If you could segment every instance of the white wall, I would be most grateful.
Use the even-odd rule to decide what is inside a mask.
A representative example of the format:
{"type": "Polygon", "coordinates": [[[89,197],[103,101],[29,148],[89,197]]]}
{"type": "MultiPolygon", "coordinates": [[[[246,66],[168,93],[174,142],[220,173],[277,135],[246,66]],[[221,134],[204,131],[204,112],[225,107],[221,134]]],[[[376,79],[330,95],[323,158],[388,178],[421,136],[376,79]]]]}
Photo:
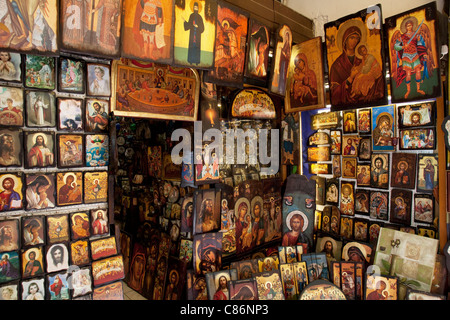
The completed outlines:
{"type": "MultiPolygon", "coordinates": [[[[323,31],[323,24],[327,22],[334,21],[350,14],[352,14],[364,9],[372,5],[381,4],[383,19],[409,10],[431,2],[431,0],[362,0],[285,0],[285,5],[314,21],[318,30],[315,34],[317,36],[322,35],[323,31]]],[[[438,11],[442,12],[445,0],[437,0],[436,2],[438,11]]]]}

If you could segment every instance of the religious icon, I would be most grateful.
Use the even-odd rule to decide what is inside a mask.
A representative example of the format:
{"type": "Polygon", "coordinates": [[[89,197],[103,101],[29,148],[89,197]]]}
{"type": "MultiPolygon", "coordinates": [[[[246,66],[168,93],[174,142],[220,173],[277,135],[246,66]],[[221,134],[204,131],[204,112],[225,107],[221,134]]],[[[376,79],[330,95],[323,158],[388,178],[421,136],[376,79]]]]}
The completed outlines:
{"type": "Polygon", "coordinates": [[[239,118],[267,119],[273,119],[276,117],[276,113],[275,106],[271,97],[266,93],[262,90],[255,87],[249,87],[251,88],[246,88],[239,91],[238,92],[233,99],[232,108],[232,117],[239,118]]]}
{"type": "Polygon", "coordinates": [[[18,126],[20,127],[24,125],[24,104],[23,89],[20,88],[0,86],[0,126],[18,126]]]}
{"type": "Polygon", "coordinates": [[[87,240],[77,240],[79,241],[74,241],[70,243],[70,251],[71,255],[70,262],[71,265],[82,266],[90,263],[89,246],[89,241],[87,240]]]}
{"type": "Polygon", "coordinates": [[[21,282],[21,289],[22,295],[21,300],[46,300],[45,279],[44,277],[37,277],[23,282],[21,282]]]}
{"type": "Polygon", "coordinates": [[[317,253],[325,253],[326,255],[327,261],[327,265],[330,266],[332,261],[340,261],[341,259],[341,253],[343,244],[342,241],[340,241],[328,236],[322,236],[317,238],[316,250],[314,251],[317,253]]]}
{"type": "Polygon", "coordinates": [[[118,57],[120,44],[121,22],[122,0],[104,0],[88,2],[67,0],[61,1],[61,12],[60,21],[61,27],[61,46],[67,51],[73,52],[88,53],[104,57],[118,57]]]}
{"type": "Polygon", "coordinates": [[[366,279],[365,291],[365,295],[364,300],[398,300],[398,277],[383,276],[373,274],[375,275],[368,275],[366,279]]]}
{"type": "Polygon", "coordinates": [[[416,169],[417,155],[412,153],[393,153],[392,158],[391,187],[411,189],[415,189],[416,173],[416,169]]]}
{"type": "Polygon", "coordinates": [[[369,210],[371,218],[383,220],[388,220],[389,206],[389,192],[381,191],[371,191],[370,194],[370,210],[369,210]]]}
{"type": "Polygon", "coordinates": [[[84,156],[83,158],[84,150],[84,139],[83,135],[79,134],[57,134],[58,148],[58,167],[63,168],[75,167],[79,167],[83,166],[84,162],[84,156]]]}
{"type": "Polygon", "coordinates": [[[343,112],[343,128],[344,134],[353,133],[357,133],[357,129],[356,110],[348,110],[343,112]]]}
{"type": "Polygon", "coordinates": [[[310,253],[302,254],[302,261],[306,263],[308,274],[309,283],[319,279],[324,279],[329,280],[329,273],[326,254],[325,252],[316,253],[312,252],[310,253]]]}
{"type": "Polygon", "coordinates": [[[183,261],[174,257],[169,257],[168,262],[167,277],[168,275],[167,283],[164,292],[164,300],[180,300],[184,289],[185,281],[186,267],[186,263],[183,261]]]}
{"type": "Polygon", "coordinates": [[[350,157],[354,157],[358,156],[359,136],[353,135],[346,135],[342,137],[343,142],[342,149],[342,155],[345,156],[350,157]]]}
{"type": "Polygon", "coordinates": [[[69,252],[66,243],[58,243],[50,246],[46,247],[46,272],[49,273],[63,270],[68,269],[69,265],[69,252]]]}
{"type": "Polygon", "coordinates": [[[6,129],[0,129],[0,167],[18,166],[22,166],[22,131],[20,130],[9,129],[5,128],[6,129]]]}
{"type": "Polygon", "coordinates": [[[418,161],[417,184],[416,189],[418,193],[419,192],[431,193],[438,184],[438,155],[434,153],[430,154],[418,154],[418,161]]]}
{"type": "Polygon", "coordinates": [[[109,101],[101,99],[86,99],[85,104],[85,111],[86,115],[85,130],[86,132],[90,132],[107,131],[109,122],[109,115],[108,117],[109,109],[109,101]]]}
{"type": "Polygon", "coordinates": [[[260,84],[262,85],[266,83],[267,77],[269,72],[268,68],[269,64],[269,52],[271,32],[269,28],[260,22],[252,18],[249,21],[249,26],[247,44],[247,58],[244,70],[244,81],[255,84],[255,85],[260,84]]]}
{"type": "Polygon", "coordinates": [[[400,142],[399,149],[402,150],[434,150],[436,142],[436,133],[435,128],[421,128],[419,129],[407,129],[399,130],[399,138],[400,142]]]}
{"type": "Polygon", "coordinates": [[[370,164],[366,165],[364,165],[358,164],[356,168],[356,173],[357,185],[358,187],[363,186],[370,186],[370,164]]]}
{"type": "Polygon", "coordinates": [[[341,156],[339,155],[333,155],[332,158],[332,170],[333,178],[337,178],[341,177],[341,156]]]}
{"type": "Polygon", "coordinates": [[[198,104],[200,93],[200,78],[198,72],[194,69],[185,68],[179,69],[174,69],[167,65],[140,62],[135,60],[122,59],[113,61],[112,67],[113,69],[111,108],[115,115],[121,116],[133,116],[142,118],[152,118],[174,120],[181,120],[192,121],[197,120],[198,104]],[[172,106],[167,109],[167,105],[172,106]]]}
{"type": "Polygon", "coordinates": [[[360,141],[359,142],[359,147],[358,154],[359,160],[370,160],[371,156],[372,148],[372,141],[371,137],[361,137],[360,141]]]}
{"type": "Polygon", "coordinates": [[[70,276],[71,280],[71,293],[72,299],[92,293],[92,286],[91,267],[84,267],[82,268],[75,268],[69,271],[70,276]]]}
{"type": "Polygon", "coordinates": [[[335,38],[334,42],[327,41],[327,59],[329,72],[330,92],[330,99],[333,110],[346,109],[368,105],[380,105],[386,102],[386,91],[383,48],[383,35],[381,9],[381,5],[377,5],[325,24],[325,34],[327,39],[335,38]]]}
{"type": "Polygon", "coordinates": [[[8,1],[4,3],[2,17],[2,32],[0,38],[2,43],[1,47],[18,50],[26,52],[47,53],[55,55],[58,51],[58,15],[59,1],[51,0],[44,2],[32,0],[30,1],[18,0],[13,2],[8,1]]]}
{"type": "Polygon", "coordinates": [[[389,154],[373,153],[371,156],[371,173],[370,186],[374,188],[389,189],[389,154]]]}
{"type": "Polygon", "coordinates": [[[411,222],[411,218],[412,196],[412,191],[408,190],[392,189],[391,194],[390,216],[389,221],[393,223],[397,223],[409,226],[411,222]]]}
{"type": "Polygon", "coordinates": [[[327,205],[328,204],[333,204],[337,205],[339,202],[339,180],[335,179],[327,179],[326,186],[325,197],[327,205]]]}
{"type": "Polygon", "coordinates": [[[85,238],[90,237],[90,221],[89,216],[87,213],[83,212],[78,212],[76,213],[71,213],[70,216],[71,234],[71,238],[72,240],[76,240],[85,238]]]}
{"type": "Polygon", "coordinates": [[[4,173],[0,175],[0,212],[15,210],[23,209],[23,186],[22,177],[20,173],[4,173]]]}
{"type": "Polygon", "coordinates": [[[419,222],[431,224],[434,220],[434,197],[430,194],[421,194],[415,193],[414,198],[413,216],[415,222],[419,222]]]}
{"type": "MultiPolygon", "coordinates": [[[[0,295],[0,299],[1,301],[12,300],[18,300],[19,294],[19,282],[12,282],[0,287],[0,291],[2,294],[0,295]]],[[[0,283],[2,282],[1,280],[0,283]]]]}
{"type": "Polygon", "coordinates": [[[326,161],[330,161],[331,159],[330,151],[330,147],[326,146],[320,146],[318,147],[309,147],[307,150],[307,158],[308,162],[326,161]]]}
{"type": "Polygon", "coordinates": [[[259,300],[285,300],[285,297],[283,293],[283,285],[281,281],[280,274],[279,270],[274,270],[269,272],[262,272],[255,275],[255,278],[257,286],[259,300]]]}
{"type": "Polygon", "coordinates": [[[330,151],[331,155],[340,155],[342,152],[342,131],[340,130],[330,130],[330,139],[331,137],[330,151]]]}
{"type": "Polygon", "coordinates": [[[45,216],[34,215],[30,217],[22,217],[22,233],[21,231],[22,238],[21,242],[23,248],[36,245],[41,245],[45,244],[46,240],[46,234],[45,229],[46,225],[45,220],[45,216]]]}
{"type": "Polygon", "coordinates": [[[316,280],[315,282],[310,284],[304,288],[300,295],[299,300],[346,300],[346,297],[339,287],[338,287],[329,281],[325,280],[316,280]]]}
{"type": "Polygon", "coordinates": [[[122,255],[118,255],[95,261],[92,262],[92,271],[93,285],[96,286],[115,281],[124,278],[123,261],[122,255]]]}
{"type": "Polygon", "coordinates": [[[195,212],[194,225],[194,234],[209,232],[220,228],[220,222],[219,197],[220,193],[216,193],[215,189],[209,189],[194,192],[194,208],[195,212]]]}
{"type": "Polygon", "coordinates": [[[146,253],[143,245],[137,243],[134,245],[133,252],[130,267],[130,271],[129,278],[127,282],[128,286],[139,293],[143,292],[144,279],[146,267],[146,253]]]}
{"type": "Polygon", "coordinates": [[[357,241],[359,241],[366,242],[368,238],[368,226],[369,220],[365,219],[355,219],[354,226],[354,233],[353,238],[357,241]]]}
{"type": "Polygon", "coordinates": [[[55,62],[55,58],[46,56],[41,56],[31,55],[27,54],[25,61],[25,79],[24,83],[25,87],[30,88],[43,89],[54,90],[56,87],[56,77],[55,62]]]}
{"type": "Polygon", "coordinates": [[[84,203],[106,202],[108,197],[108,171],[101,171],[97,172],[84,172],[84,203]]]}
{"type": "Polygon", "coordinates": [[[110,236],[112,237],[103,238],[91,241],[90,242],[90,246],[92,258],[93,260],[97,260],[103,258],[115,255],[118,253],[117,250],[116,241],[114,236],[110,236]]]}
{"type": "Polygon", "coordinates": [[[341,285],[342,291],[348,300],[355,300],[356,298],[356,276],[355,263],[353,262],[341,262],[341,267],[340,265],[341,273],[341,285]]]}
{"type": "Polygon", "coordinates": [[[210,147],[210,143],[203,142],[202,150],[198,149],[194,150],[194,154],[196,157],[194,163],[194,172],[195,174],[194,179],[196,185],[205,184],[211,184],[215,183],[219,181],[219,159],[218,150],[215,148],[211,150],[210,147]]]}
{"type": "Polygon", "coordinates": [[[385,24],[387,31],[387,37],[389,57],[392,102],[403,102],[436,97],[441,96],[441,81],[439,69],[439,56],[438,37],[439,31],[437,23],[437,12],[436,3],[432,2],[427,4],[385,19],[385,24]]]}
{"type": "Polygon", "coordinates": [[[58,91],[72,93],[84,94],[85,90],[85,64],[84,60],[76,59],[65,57],[60,57],[58,61],[58,91]]]}
{"type": "Polygon", "coordinates": [[[54,208],[56,204],[55,199],[55,174],[49,173],[43,173],[39,174],[26,174],[26,190],[27,210],[41,209],[54,208]]]}
{"type": "Polygon", "coordinates": [[[353,179],[357,177],[357,163],[356,158],[350,157],[342,157],[342,168],[343,166],[342,173],[342,178],[349,178],[353,179]]]}
{"type": "Polygon", "coordinates": [[[4,220],[0,222],[0,252],[12,251],[17,250],[21,247],[20,242],[20,226],[19,219],[7,219],[9,220],[4,220]]]}
{"type": "Polygon", "coordinates": [[[57,205],[60,206],[79,204],[83,203],[82,202],[82,197],[83,185],[82,172],[57,172],[57,205]]]}
{"type": "Polygon", "coordinates": [[[95,210],[91,210],[90,212],[91,216],[90,222],[91,220],[91,225],[92,235],[103,235],[108,233],[109,231],[109,220],[107,211],[103,209],[99,209],[95,210]]]}
{"type": "Polygon", "coordinates": [[[274,58],[272,66],[271,78],[269,86],[271,92],[280,95],[285,96],[289,66],[290,58],[291,58],[292,42],[293,41],[291,28],[287,25],[283,24],[278,27],[276,34],[276,43],[274,49],[274,58]]]}
{"type": "Polygon", "coordinates": [[[35,246],[27,249],[22,249],[21,253],[22,269],[22,278],[27,278],[39,276],[44,274],[44,260],[43,247],[39,246],[35,246]]]}
{"type": "Polygon", "coordinates": [[[436,101],[422,102],[424,103],[402,105],[397,107],[398,123],[400,129],[403,129],[413,127],[432,126],[435,122],[435,115],[436,101]]]}
{"type": "MultiPolygon", "coordinates": [[[[121,52],[121,56],[132,59],[138,59],[170,64],[173,58],[174,28],[175,13],[174,8],[174,0],[162,1],[151,0],[137,1],[125,0],[123,3],[123,8],[126,13],[123,18],[123,27],[121,40],[122,44],[121,52]]],[[[185,1],[183,1],[183,10],[184,6],[185,1]]]]}
{"type": "Polygon", "coordinates": [[[370,203],[370,191],[365,189],[356,189],[355,194],[355,213],[365,215],[369,215],[370,203]]]}
{"type": "Polygon", "coordinates": [[[54,127],[56,124],[56,102],[55,94],[51,92],[39,91],[26,91],[26,123],[28,127],[35,127],[39,128],[48,127],[54,127]]]}
{"type": "Polygon", "coordinates": [[[372,136],[373,140],[372,147],[374,151],[394,151],[395,147],[393,141],[395,133],[395,114],[393,105],[388,105],[390,106],[385,106],[372,108],[372,128],[373,126],[372,136]]]}
{"type": "Polygon", "coordinates": [[[230,300],[258,300],[256,282],[254,279],[246,279],[242,280],[230,280],[229,284],[230,290],[230,300]]]}
{"type": "Polygon", "coordinates": [[[47,289],[47,293],[51,300],[70,300],[69,289],[68,278],[68,274],[65,272],[49,275],[46,276],[47,289]]]}
{"type": "Polygon", "coordinates": [[[92,296],[92,300],[124,300],[124,296],[123,285],[122,281],[118,281],[103,286],[95,287],[92,296]]]}
{"type": "Polygon", "coordinates": [[[216,34],[216,38],[214,52],[214,65],[212,70],[204,73],[204,81],[223,85],[235,86],[242,87],[245,62],[245,47],[248,30],[248,13],[224,2],[218,2],[217,7],[216,34]]]}
{"type": "Polygon", "coordinates": [[[109,136],[104,134],[92,135],[85,135],[86,143],[86,166],[88,167],[107,166],[109,163],[109,136]]]}
{"type": "Polygon", "coordinates": [[[293,46],[290,58],[286,88],[286,112],[298,111],[321,108],[325,105],[324,75],[322,49],[322,41],[320,37],[317,37],[293,46]]]}
{"type": "Polygon", "coordinates": [[[315,130],[331,128],[332,129],[336,128],[340,126],[341,120],[340,112],[331,112],[319,113],[312,115],[311,116],[311,129],[315,130]]]}
{"type": "Polygon", "coordinates": [[[358,116],[357,127],[359,134],[370,134],[371,132],[371,109],[359,109],[357,110],[358,116]]]}
{"type": "Polygon", "coordinates": [[[353,228],[354,222],[353,218],[347,217],[341,217],[340,226],[340,230],[339,235],[345,238],[350,239],[352,238],[353,234],[353,228]]]}
{"type": "Polygon", "coordinates": [[[25,168],[46,167],[53,166],[55,165],[54,152],[55,148],[54,141],[54,133],[50,132],[25,132],[26,154],[25,168]]]}
{"type": "Polygon", "coordinates": [[[111,70],[110,65],[104,64],[87,63],[87,90],[86,94],[89,96],[96,96],[109,97],[111,94],[111,70]]]}
{"type": "Polygon", "coordinates": [[[61,215],[55,215],[47,216],[46,227],[48,244],[61,243],[59,242],[69,241],[70,237],[70,230],[69,219],[68,215],[63,214],[61,215]]]}
{"type": "Polygon", "coordinates": [[[193,265],[195,273],[199,274],[204,275],[210,272],[215,272],[221,270],[222,260],[222,233],[218,232],[210,232],[204,234],[194,235],[193,251],[193,265]]]}
{"type": "Polygon", "coordinates": [[[83,112],[83,99],[61,98],[57,98],[58,118],[58,129],[63,130],[75,131],[82,130],[84,125],[83,112]]]}
{"type": "Polygon", "coordinates": [[[354,209],[355,205],[354,194],[354,182],[352,181],[341,181],[341,189],[340,208],[341,214],[346,215],[354,216],[355,215],[355,211],[354,209]]]}
{"type": "Polygon", "coordinates": [[[201,1],[195,0],[186,1],[182,0],[175,0],[175,7],[174,51],[174,64],[201,69],[209,69],[213,67],[214,61],[214,54],[216,30],[217,6],[217,2],[210,0],[201,1]]]}
{"type": "Polygon", "coordinates": [[[232,280],[237,280],[237,273],[236,269],[229,269],[231,270],[226,270],[207,273],[205,276],[208,292],[208,296],[209,300],[230,300],[229,287],[229,282],[232,280]]]}
{"type": "Polygon", "coordinates": [[[17,53],[2,51],[0,49],[0,80],[10,82],[22,82],[22,58],[21,54],[17,53]]]}

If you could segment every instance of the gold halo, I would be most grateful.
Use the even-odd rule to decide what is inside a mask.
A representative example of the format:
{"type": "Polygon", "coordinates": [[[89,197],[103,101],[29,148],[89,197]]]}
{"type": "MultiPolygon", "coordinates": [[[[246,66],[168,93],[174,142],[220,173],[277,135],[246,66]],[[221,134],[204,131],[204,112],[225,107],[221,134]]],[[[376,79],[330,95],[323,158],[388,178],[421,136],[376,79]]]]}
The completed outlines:
{"type": "Polygon", "coordinates": [[[362,60],[363,58],[359,53],[359,49],[361,46],[365,46],[368,52],[367,45],[365,43],[361,43],[361,40],[360,42],[355,48],[355,56],[360,59],[362,60]]]}
{"type": "Polygon", "coordinates": [[[361,38],[359,43],[363,43],[364,44],[366,43],[367,35],[367,31],[366,27],[362,21],[360,20],[353,19],[351,20],[346,21],[340,25],[338,30],[336,39],[336,43],[340,52],[344,51],[343,50],[342,46],[343,36],[348,28],[355,26],[359,28],[361,32],[361,38]]]}
{"type": "Polygon", "coordinates": [[[94,217],[96,218],[98,217],[98,213],[100,212],[102,213],[104,217],[102,218],[105,218],[106,211],[101,209],[97,210],[94,212],[94,217]]]}
{"type": "Polygon", "coordinates": [[[69,176],[73,176],[74,180],[75,183],[77,180],[77,178],[75,174],[73,173],[69,173],[71,172],[67,173],[63,176],[63,181],[65,185],[66,183],[66,181],[69,176]]]}
{"type": "Polygon", "coordinates": [[[85,220],[85,216],[86,214],[84,213],[77,213],[72,216],[72,221],[75,222],[75,218],[79,216],[80,217],[84,220],[87,221],[85,220]]]}
{"type": "Polygon", "coordinates": [[[3,181],[7,178],[12,178],[14,182],[14,188],[12,189],[16,189],[19,185],[19,182],[17,177],[14,175],[10,174],[6,174],[0,177],[0,188],[3,188],[3,181]]]}
{"type": "Polygon", "coordinates": [[[342,250],[342,259],[346,261],[348,261],[349,257],[348,256],[348,249],[353,246],[354,246],[360,249],[363,255],[365,260],[367,261],[367,252],[364,246],[357,242],[350,242],[346,244],[342,250]]]}
{"type": "Polygon", "coordinates": [[[39,260],[41,258],[41,254],[40,250],[39,250],[36,248],[31,248],[26,251],[25,259],[29,260],[28,257],[30,252],[35,252],[36,258],[35,256],[35,260],[39,260]]]}
{"type": "Polygon", "coordinates": [[[409,166],[407,162],[403,160],[399,162],[397,166],[398,169],[400,169],[400,164],[403,164],[401,163],[405,164],[405,170],[407,170],[409,166]]]}
{"type": "Polygon", "coordinates": [[[291,231],[292,229],[290,225],[290,221],[291,221],[293,215],[298,214],[300,214],[302,217],[304,221],[302,231],[303,232],[307,229],[309,222],[309,221],[306,215],[302,212],[298,210],[294,210],[289,213],[286,218],[286,224],[289,230],[291,231]]]}
{"type": "Polygon", "coordinates": [[[393,116],[388,112],[383,112],[379,114],[376,119],[376,126],[380,125],[379,124],[380,119],[385,116],[387,116],[388,117],[390,121],[390,125],[392,126],[394,122],[393,121],[393,116]]]}
{"type": "Polygon", "coordinates": [[[417,29],[418,25],[418,21],[416,17],[412,16],[407,16],[409,17],[404,18],[401,23],[400,27],[400,31],[403,33],[406,33],[406,23],[410,21],[413,23],[413,27],[412,30],[415,31],[417,29]]]}
{"type": "Polygon", "coordinates": [[[199,9],[198,11],[199,13],[202,12],[203,6],[202,8],[201,0],[191,0],[190,4],[190,8],[193,13],[194,11],[193,7],[195,2],[196,4],[197,2],[199,9]]]}
{"type": "Polygon", "coordinates": [[[47,135],[46,137],[45,133],[39,132],[35,134],[32,136],[32,140],[34,144],[35,143],[38,136],[42,136],[44,140],[44,142],[47,146],[47,140],[48,142],[47,135]]]}

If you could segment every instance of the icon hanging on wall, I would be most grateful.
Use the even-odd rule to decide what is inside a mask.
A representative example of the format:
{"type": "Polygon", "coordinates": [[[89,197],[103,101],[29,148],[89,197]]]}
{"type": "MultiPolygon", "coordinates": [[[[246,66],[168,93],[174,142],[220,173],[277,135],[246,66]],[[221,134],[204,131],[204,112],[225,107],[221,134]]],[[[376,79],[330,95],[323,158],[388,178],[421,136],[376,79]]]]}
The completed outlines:
{"type": "Polygon", "coordinates": [[[24,125],[24,96],[23,89],[19,88],[11,87],[6,87],[0,86],[0,126],[18,126],[20,127],[24,125]]]}
{"type": "Polygon", "coordinates": [[[22,82],[22,58],[21,54],[17,53],[2,51],[0,49],[0,69],[1,67],[0,76],[0,80],[10,82],[22,82]]]}
{"type": "MultiPolygon", "coordinates": [[[[123,0],[123,10],[122,23],[123,21],[121,40],[122,44],[121,51],[121,56],[127,58],[171,64],[173,57],[174,29],[174,0],[158,1],[143,1],[123,0]]],[[[183,7],[185,2],[183,1],[183,7]]]]}
{"type": "Polygon", "coordinates": [[[387,102],[385,75],[385,69],[383,41],[384,34],[382,20],[381,5],[379,4],[342,18],[325,24],[326,52],[329,73],[330,93],[330,100],[333,111],[338,110],[360,108],[365,106],[382,105],[387,102]]]}
{"type": "Polygon", "coordinates": [[[146,63],[133,60],[122,59],[121,61],[115,60],[112,66],[113,72],[111,110],[117,116],[164,119],[171,120],[176,120],[193,121],[197,120],[198,106],[200,90],[200,79],[198,73],[195,69],[177,68],[170,66],[151,63],[146,63]],[[130,89],[131,84],[138,80],[135,75],[140,75],[141,87],[130,89]]]}
{"type": "Polygon", "coordinates": [[[55,127],[56,123],[56,98],[54,92],[38,91],[26,91],[26,126],[34,128],[55,127]]]}
{"type": "Polygon", "coordinates": [[[33,174],[26,174],[26,190],[27,210],[38,210],[43,209],[54,208],[56,204],[55,199],[55,173],[35,173],[33,174]]]}
{"type": "Polygon", "coordinates": [[[57,205],[60,206],[80,204],[82,203],[83,183],[82,172],[57,172],[57,205]]]}
{"type": "Polygon", "coordinates": [[[54,90],[56,87],[56,59],[52,57],[45,56],[31,55],[27,54],[25,57],[25,61],[24,86],[28,88],[40,89],[49,90],[54,90]]]}
{"type": "Polygon", "coordinates": [[[314,109],[323,108],[325,104],[324,69],[323,71],[322,41],[320,36],[293,46],[290,58],[286,88],[285,106],[286,112],[300,111],[314,109]]]}
{"type": "Polygon", "coordinates": [[[244,72],[244,81],[250,83],[264,87],[266,87],[267,78],[268,74],[270,41],[271,33],[270,29],[262,23],[250,17],[249,22],[249,27],[247,41],[247,57],[244,72]]]}
{"type": "Polygon", "coordinates": [[[427,4],[385,19],[385,24],[389,56],[391,93],[391,98],[393,103],[404,102],[439,97],[441,94],[441,81],[438,42],[439,44],[439,30],[437,22],[437,10],[435,1],[427,4]]]}
{"type": "Polygon", "coordinates": [[[2,200],[0,204],[0,212],[10,211],[14,210],[18,210],[23,208],[23,188],[22,173],[2,173],[0,176],[0,197],[2,200]]]}
{"type": "Polygon", "coordinates": [[[292,48],[292,42],[293,40],[291,28],[285,24],[281,24],[276,31],[276,43],[274,47],[274,56],[271,69],[271,78],[269,84],[270,92],[283,96],[285,96],[288,72],[292,48]]]}
{"type": "Polygon", "coordinates": [[[99,171],[97,172],[84,172],[84,203],[89,203],[106,202],[108,198],[108,171],[99,171]]]}
{"type": "Polygon", "coordinates": [[[212,69],[214,62],[214,54],[216,31],[217,7],[217,2],[212,0],[191,0],[187,1],[181,0],[175,0],[174,45],[173,51],[174,59],[174,64],[182,66],[191,67],[198,69],[212,69]]]}
{"type": "Polygon", "coordinates": [[[33,0],[16,0],[12,2],[8,1],[4,2],[2,9],[4,15],[1,23],[2,27],[2,31],[0,37],[0,47],[10,49],[15,49],[24,52],[42,53],[55,55],[58,51],[59,37],[58,31],[59,1],[55,0],[48,0],[44,2],[33,0]],[[11,19],[6,19],[8,14],[11,19]]]}
{"type": "Polygon", "coordinates": [[[58,91],[71,93],[84,94],[85,88],[86,64],[84,60],[71,58],[67,57],[60,57],[58,60],[58,91]]]}
{"type": "Polygon", "coordinates": [[[60,16],[61,46],[65,51],[87,53],[107,58],[113,58],[119,56],[121,24],[122,0],[94,1],[88,3],[68,0],[62,0],[60,6],[60,16]]]}
{"type": "Polygon", "coordinates": [[[22,165],[22,152],[23,148],[22,143],[22,130],[9,129],[5,128],[4,129],[0,128],[0,167],[7,167],[14,166],[18,167],[22,165]]]}
{"type": "Polygon", "coordinates": [[[223,1],[219,1],[217,4],[216,37],[214,53],[214,64],[213,69],[204,73],[204,81],[234,87],[242,87],[245,62],[245,47],[248,31],[248,26],[249,14],[238,8],[223,1]]]}
{"type": "Polygon", "coordinates": [[[79,134],[57,134],[58,148],[58,168],[82,167],[84,164],[84,139],[83,135],[79,134]]]}

